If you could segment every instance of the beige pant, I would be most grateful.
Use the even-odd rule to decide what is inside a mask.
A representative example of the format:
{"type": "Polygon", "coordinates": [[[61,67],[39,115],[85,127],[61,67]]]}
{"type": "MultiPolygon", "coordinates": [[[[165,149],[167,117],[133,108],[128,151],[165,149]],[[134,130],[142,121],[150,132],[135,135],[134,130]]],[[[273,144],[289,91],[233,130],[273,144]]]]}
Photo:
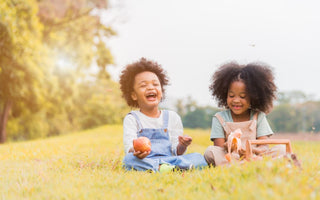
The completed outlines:
{"type": "MultiPolygon", "coordinates": [[[[204,154],[204,156],[208,164],[213,166],[217,166],[222,165],[229,164],[228,160],[225,157],[226,153],[225,148],[224,148],[217,146],[209,146],[206,150],[204,154]]],[[[276,158],[283,157],[286,153],[286,146],[284,145],[275,145],[262,155],[271,156],[273,157],[271,158],[276,158]]]]}

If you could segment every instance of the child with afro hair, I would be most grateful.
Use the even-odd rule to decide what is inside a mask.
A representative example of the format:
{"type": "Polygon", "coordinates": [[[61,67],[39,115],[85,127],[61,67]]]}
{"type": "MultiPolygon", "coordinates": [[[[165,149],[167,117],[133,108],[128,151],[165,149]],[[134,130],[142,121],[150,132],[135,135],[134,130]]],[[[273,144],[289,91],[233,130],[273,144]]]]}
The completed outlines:
{"type": "Polygon", "coordinates": [[[208,165],[207,164],[202,154],[196,153],[184,154],[187,148],[192,143],[192,138],[183,134],[183,128],[181,120],[178,114],[173,111],[159,109],[159,104],[164,97],[165,90],[164,86],[168,85],[168,79],[166,73],[158,63],[142,58],[140,60],[131,64],[127,65],[120,75],[120,88],[124,98],[129,106],[139,109],[127,114],[123,122],[123,139],[125,151],[125,156],[123,160],[124,166],[127,170],[162,172],[168,172],[176,169],[183,170],[187,170],[193,168],[200,168],[208,165]],[[133,140],[139,137],[147,137],[151,143],[151,151],[143,151],[145,152],[136,151],[133,147],[133,140]]]}
{"type": "MultiPolygon", "coordinates": [[[[247,140],[266,139],[273,134],[266,117],[266,113],[269,113],[273,106],[273,101],[276,97],[277,88],[274,82],[274,78],[272,68],[263,63],[252,63],[245,65],[240,65],[235,62],[230,62],[223,65],[213,74],[211,84],[209,88],[213,97],[217,100],[218,106],[226,108],[223,111],[216,113],[212,120],[212,125],[210,138],[213,142],[213,146],[209,146],[205,152],[204,156],[208,164],[215,166],[227,164],[233,159],[238,160],[245,156],[245,145],[247,140]],[[227,152],[227,141],[230,134],[235,132],[241,132],[239,137],[241,146],[238,152],[231,154],[231,158],[226,156],[231,152],[227,152]]],[[[277,145],[271,148],[266,145],[261,145],[253,148],[253,152],[258,157],[262,155],[270,155],[273,157],[282,157],[285,153],[285,145],[277,145]]]]}

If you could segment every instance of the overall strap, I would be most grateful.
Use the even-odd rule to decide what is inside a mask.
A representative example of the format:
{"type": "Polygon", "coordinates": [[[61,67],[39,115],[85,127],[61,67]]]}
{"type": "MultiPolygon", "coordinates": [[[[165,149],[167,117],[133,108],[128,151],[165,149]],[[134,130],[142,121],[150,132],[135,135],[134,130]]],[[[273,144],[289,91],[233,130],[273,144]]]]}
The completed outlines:
{"type": "Polygon", "coordinates": [[[132,114],[136,120],[138,124],[138,129],[139,131],[143,128],[139,118],[137,114],[135,112],[131,112],[127,114],[132,114]]]}
{"type": "Polygon", "coordinates": [[[231,131],[231,130],[226,124],[225,120],[217,113],[216,112],[215,117],[217,117],[217,118],[224,130],[225,134],[228,133],[232,132],[231,131]]]}
{"type": "Polygon", "coordinates": [[[161,128],[167,129],[168,127],[169,118],[169,114],[168,110],[162,110],[163,114],[163,127],[161,128]]]}
{"type": "Polygon", "coordinates": [[[251,119],[256,120],[258,119],[258,116],[259,112],[255,112],[253,118],[251,119]]]}
{"type": "Polygon", "coordinates": [[[252,130],[256,129],[257,125],[257,120],[259,112],[255,112],[252,119],[252,122],[249,128],[252,130]]]}

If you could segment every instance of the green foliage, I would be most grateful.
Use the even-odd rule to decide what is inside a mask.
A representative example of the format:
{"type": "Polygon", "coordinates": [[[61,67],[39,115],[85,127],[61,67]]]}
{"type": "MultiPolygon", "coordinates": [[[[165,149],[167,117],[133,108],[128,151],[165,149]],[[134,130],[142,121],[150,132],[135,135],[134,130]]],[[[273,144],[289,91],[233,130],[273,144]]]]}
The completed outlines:
{"type": "Polygon", "coordinates": [[[210,127],[211,127],[212,118],[215,113],[219,110],[211,107],[197,107],[192,111],[188,112],[187,114],[183,116],[182,120],[185,127],[188,128],[201,128],[206,129],[210,127]]]}
{"type": "Polygon", "coordinates": [[[220,111],[218,110],[220,109],[209,106],[202,107],[204,106],[198,106],[196,101],[194,100],[189,96],[185,101],[181,99],[178,99],[175,105],[176,107],[177,113],[181,116],[184,127],[189,128],[199,128],[206,129],[211,127],[211,123],[213,115],[217,112],[220,111]]]}
{"type": "Polygon", "coordinates": [[[129,110],[125,103],[121,98],[120,90],[117,84],[109,80],[99,80],[99,84],[93,84],[89,82],[85,83],[80,86],[81,87],[79,97],[75,101],[75,105],[77,109],[77,113],[79,121],[78,122],[81,128],[84,129],[90,128],[98,126],[102,124],[118,124],[122,123],[122,119],[129,110]]]}
{"type": "Polygon", "coordinates": [[[293,107],[288,104],[284,104],[276,107],[273,110],[268,116],[269,121],[273,129],[278,132],[280,131],[281,132],[285,131],[290,132],[297,132],[299,124],[295,119],[297,119],[297,111],[291,108],[293,107]]]}
{"type": "Polygon", "coordinates": [[[275,107],[271,113],[267,116],[271,125],[275,132],[320,132],[320,115],[318,111],[320,108],[320,102],[314,102],[311,101],[297,104],[281,104],[275,107]]]}
{"type": "Polygon", "coordinates": [[[118,84],[111,80],[106,67],[114,62],[110,51],[106,44],[108,38],[116,34],[112,28],[102,23],[100,17],[102,12],[107,12],[108,6],[108,0],[70,0],[66,1],[54,0],[13,0],[0,2],[0,117],[4,116],[0,124],[0,137],[7,130],[7,139],[12,140],[23,140],[62,134],[68,131],[94,127],[104,124],[121,123],[123,114],[127,108],[118,89],[118,84]],[[93,73],[92,67],[98,66],[98,72],[93,73]]]}
{"type": "MultiPolygon", "coordinates": [[[[274,132],[289,132],[293,133],[304,132],[320,132],[320,113],[318,112],[320,109],[320,101],[311,101],[311,96],[306,95],[300,91],[294,91],[286,93],[285,92],[279,93],[279,97],[276,105],[273,109],[271,113],[268,114],[267,118],[274,132]]],[[[213,115],[221,109],[210,107],[204,107],[197,105],[196,101],[192,100],[189,96],[185,102],[181,99],[178,99],[175,106],[178,113],[182,118],[183,123],[184,127],[191,128],[211,128],[211,122],[213,115]]]]}
{"type": "MultiPolygon", "coordinates": [[[[292,148],[302,163],[303,170],[301,171],[285,159],[273,160],[266,158],[261,161],[252,162],[241,165],[236,164],[226,167],[207,168],[203,170],[197,170],[164,174],[131,171],[127,172],[122,169],[121,162],[124,155],[122,143],[122,125],[112,125],[67,135],[32,141],[5,144],[0,146],[0,171],[2,172],[0,186],[2,199],[145,199],[253,199],[320,199],[320,166],[318,155],[320,148],[319,142],[292,142],[292,148]]],[[[210,142],[209,137],[209,131],[186,129],[187,134],[193,137],[193,142],[188,149],[188,153],[195,152],[204,152],[210,142]]]]}
{"type": "Polygon", "coordinates": [[[305,102],[312,100],[313,96],[312,95],[308,95],[301,91],[295,90],[291,91],[285,92],[279,92],[277,96],[277,103],[280,104],[297,104],[305,102]]]}
{"type": "Polygon", "coordinates": [[[37,17],[37,6],[34,1],[30,0],[26,1],[20,1],[9,1],[1,2],[1,11],[0,18],[1,28],[6,33],[2,36],[1,41],[5,41],[4,46],[1,46],[1,68],[2,68],[0,76],[0,97],[2,101],[10,100],[15,101],[24,101],[33,110],[38,110],[43,100],[43,90],[41,90],[40,86],[44,81],[44,67],[47,63],[45,59],[48,57],[46,46],[41,45],[41,34],[42,26],[37,17]]]}
{"type": "Polygon", "coordinates": [[[99,67],[105,71],[106,66],[113,63],[113,60],[109,50],[104,41],[111,36],[115,35],[115,31],[110,27],[102,23],[99,14],[101,12],[105,12],[108,7],[108,0],[71,0],[67,1],[53,0],[39,0],[39,11],[38,15],[40,20],[44,25],[43,34],[43,41],[47,44],[55,48],[64,58],[69,58],[67,59],[79,68],[89,68],[94,60],[99,67]]]}

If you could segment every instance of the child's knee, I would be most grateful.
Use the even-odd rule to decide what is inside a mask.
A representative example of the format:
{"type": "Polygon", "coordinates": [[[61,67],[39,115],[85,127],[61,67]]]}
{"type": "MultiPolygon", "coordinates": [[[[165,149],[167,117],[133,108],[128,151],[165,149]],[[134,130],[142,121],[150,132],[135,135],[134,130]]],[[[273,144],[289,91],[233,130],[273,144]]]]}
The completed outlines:
{"type": "Polygon", "coordinates": [[[228,162],[225,157],[226,151],[225,153],[224,148],[217,146],[209,146],[206,150],[204,154],[205,160],[207,161],[208,165],[217,166],[228,164],[228,162]]]}
{"type": "Polygon", "coordinates": [[[129,153],[125,155],[122,162],[124,162],[122,163],[126,166],[130,165],[130,162],[131,164],[134,158],[134,157],[132,153],[129,153]]]}
{"type": "Polygon", "coordinates": [[[204,154],[204,157],[206,161],[208,164],[209,165],[215,166],[214,155],[214,146],[209,146],[206,150],[204,154]]]}
{"type": "Polygon", "coordinates": [[[286,155],[286,146],[284,145],[276,145],[269,150],[271,150],[271,154],[273,158],[285,156],[283,155],[286,155]]]}
{"type": "Polygon", "coordinates": [[[284,156],[286,153],[286,146],[284,145],[276,145],[275,148],[276,146],[276,150],[279,156],[284,156]]]}

